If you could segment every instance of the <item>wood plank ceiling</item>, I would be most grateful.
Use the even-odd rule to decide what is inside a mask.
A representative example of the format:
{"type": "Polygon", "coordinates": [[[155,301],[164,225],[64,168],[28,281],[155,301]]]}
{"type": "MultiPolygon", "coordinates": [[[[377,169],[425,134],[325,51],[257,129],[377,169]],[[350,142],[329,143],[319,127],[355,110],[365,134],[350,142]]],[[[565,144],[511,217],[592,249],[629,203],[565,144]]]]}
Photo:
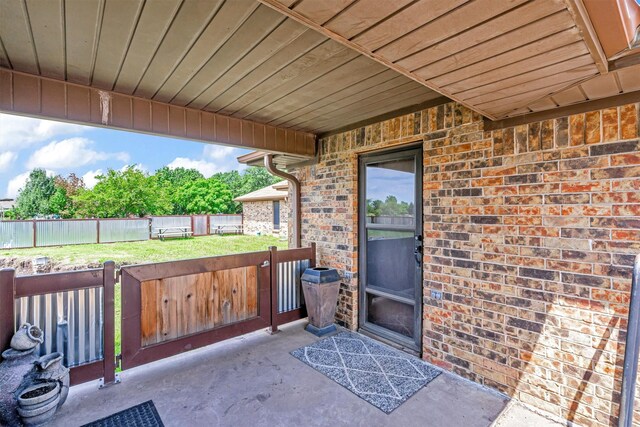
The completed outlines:
{"type": "Polygon", "coordinates": [[[254,0],[153,0],[7,0],[0,3],[0,66],[20,71],[159,101],[223,114],[281,127],[314,132],[321,132],[347,125],[358,120],[435,99],[441,95],[412,80],[400,75],[254,0]]]}
{"type": "Polygon", "coordinates": [[[8,0],[0,2],[0,67],[177,105],[213,112],[289,129],[322,133],[413,105],[450,97],[493,119],[503,118],[639,89],[640,77],[637,67],[601,75],[606,65],[575,7],[579,0],[139,0],[8,0]]]}
{"type": "MultiPolygon", "coordinates": [[[[606,58],[588,30],[578,4],[581,0],[447,0],[404,0],[391,2],[382,0],[259,0],[266,4],[401,73],[493,119],[564,105],[548,96],[557,93],[562,101],[568,88],[590,86],[586,81],[606,71],[606,58]]],[[[619,84],[601,92],[621,94],[638,86],[638,74],[626,73],[626,79],[634,81],[627,85],[619,84]]],[[[592,86],[598,86],[620,80],[615,75],[599,77],[592,86]]],[[[585,92],[582,100],[594,99],[585,92]]],[[[594,93],[596,98],[602,94],[594,93]]]]}

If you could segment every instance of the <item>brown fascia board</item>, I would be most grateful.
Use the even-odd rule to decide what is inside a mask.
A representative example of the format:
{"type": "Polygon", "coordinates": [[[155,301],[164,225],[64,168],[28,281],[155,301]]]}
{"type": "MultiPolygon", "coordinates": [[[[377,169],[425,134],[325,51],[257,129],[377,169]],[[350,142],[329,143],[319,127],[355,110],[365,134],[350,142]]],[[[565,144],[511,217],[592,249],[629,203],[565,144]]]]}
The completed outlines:
{"type": "Polygon", "coordinates": [[[0,112],[116,129],[238,147],[263,150],[275,153],[284,153],[307,158],[314,157],[316,145],[315,135],[311,133],[276,127],[256,122],[133,96],[20,72],[0,67],[0,112]]]}

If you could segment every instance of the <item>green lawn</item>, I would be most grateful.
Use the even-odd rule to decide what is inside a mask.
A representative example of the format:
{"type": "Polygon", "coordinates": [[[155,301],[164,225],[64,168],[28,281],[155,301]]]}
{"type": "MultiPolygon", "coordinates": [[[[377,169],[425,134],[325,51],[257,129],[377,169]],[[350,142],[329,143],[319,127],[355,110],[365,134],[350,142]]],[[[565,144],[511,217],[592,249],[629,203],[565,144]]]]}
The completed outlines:
{"type": "Polygon", "coordinates": [[[215,235],[186,239],[150,240],[138,242],[127,242],[104,244],[74,245],[23,249],[0,249],[0,257],[23,258],[32,258],[38,256],[49,256],[53,262],[72,265],[83,265],[101,263],[108,260],[114,261],[117,265],[139,263],[155,262],[248,252],[267,250],[269,246],[276,246],[280,249],[286,249],[287,242],[271,236],[226,235],[222,236],[215,235]]]}
{"type": "MultiPolygon", "coordinates": [[[[287,249],[287,242],[271,236],[224,235],[226,236],[206,236],[187,239],[152,240],[139,242],[129,242],[106,244],[74,245],[23,249],[0,250],[0,258],[4,257],[20,259],[30,259],[37,256],[45,256],[50,257],[53,263],[69,265],[91,265],[101,263],[108,260],[114,261],[117,266],[130,264],[156,262],[248,252],[267,250],[269,246],[276,246],[280,249],[287,249]]],[[[120,283],[115,287],[115,346],[116,354],[120,354],[121,340],[121,317],[120,313],[121,303],[120,283]]]]}

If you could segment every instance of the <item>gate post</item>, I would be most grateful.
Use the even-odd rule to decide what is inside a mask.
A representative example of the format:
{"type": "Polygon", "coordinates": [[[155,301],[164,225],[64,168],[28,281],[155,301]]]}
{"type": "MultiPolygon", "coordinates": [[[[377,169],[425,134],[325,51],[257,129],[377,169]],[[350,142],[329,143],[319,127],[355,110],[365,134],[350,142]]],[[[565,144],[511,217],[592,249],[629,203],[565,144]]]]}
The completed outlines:
{"type": "Polygon", "coordinates": [[[4,349],[9,348],[11,339],[15,331],[15,270],[11,268],[0,269],[0,348],[4,349]]]}
{"type": "Polygon", "coordinates": [[[277,320],[278,312],[278,268],[277,270],[278,260],[277,247],[274,246],[269,247],[270,255],[270,267],[271,271],[270,278],[271,306],[271,325],[268,331],[271,334],[279,333],[277,320]]]}
{"type": "Polygon", "coordinates": [[[115,369],[116,369],[115,356],[115,311],[114,307],[115,297],[115,263],[112,261],[106,261],[103,266],[103,277],[104,329],[104,366],[104,385],[112,384],[116,382],[115,369]]]}

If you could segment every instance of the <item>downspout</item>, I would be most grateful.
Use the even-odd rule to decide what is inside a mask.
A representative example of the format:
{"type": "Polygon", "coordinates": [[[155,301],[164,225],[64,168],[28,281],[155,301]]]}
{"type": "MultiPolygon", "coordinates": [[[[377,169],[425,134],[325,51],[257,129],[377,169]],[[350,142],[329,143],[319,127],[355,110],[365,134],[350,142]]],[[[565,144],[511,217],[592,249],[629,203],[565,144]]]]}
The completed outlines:
{"type": "Polygon", "coordinates": [[[273,156],[269,154],[264,155],[264,166],[271,174],[285,179],[292,185],[293,195],[291,206],[293,222],[293,237],[292,241],[295,248],[301,248],[301,210],[300,183],[296,177],[281,170],[277,169],[273,162],[273,156]]]}
{"type": "Polygon", "coordinates": [[[633,270],[627,331],[623,369],[623,376],[619,419],[618,424],[619,427],[631,427],[633,422],[633,416],[635,385],[638,373],[638,364],[640,349],[640,254],[635,259],[633,270]]]}

